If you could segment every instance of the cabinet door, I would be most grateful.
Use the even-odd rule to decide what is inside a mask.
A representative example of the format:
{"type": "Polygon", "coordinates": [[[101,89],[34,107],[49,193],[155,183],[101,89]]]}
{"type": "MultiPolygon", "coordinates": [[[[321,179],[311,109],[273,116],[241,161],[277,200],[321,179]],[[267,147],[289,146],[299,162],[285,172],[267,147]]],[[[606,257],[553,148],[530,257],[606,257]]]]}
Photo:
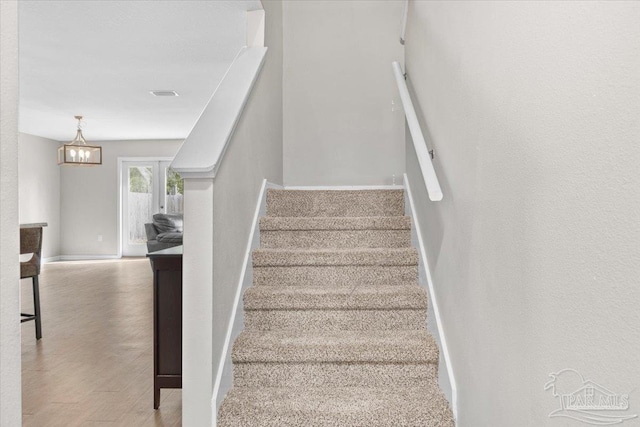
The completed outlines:
{"type": "MultiPolygon", "coordinates": [[[[157,375],[181,375],[182,368],[182,269],[164,269],[155,271],[157,275],[156,294],[156,310],[155,317],[156,327],[157,375]]],[[[172,261],[179,261],[175,257],[172,261]]]]}

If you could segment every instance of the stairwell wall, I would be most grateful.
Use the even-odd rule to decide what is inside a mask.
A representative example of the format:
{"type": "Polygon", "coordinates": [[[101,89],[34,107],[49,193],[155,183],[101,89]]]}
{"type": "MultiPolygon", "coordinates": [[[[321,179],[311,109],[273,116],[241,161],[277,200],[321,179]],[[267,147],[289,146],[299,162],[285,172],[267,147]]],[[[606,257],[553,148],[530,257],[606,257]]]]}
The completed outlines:
{"type": "Polygon", "coordinates": [[[268,48],[262,68],[237,125],[213,184],[213,378],[215,378],[221,361],[225,356],[223,348],[234,302],[236,290],[242,273],[242,268],[258,196],[264,179],[275,184],[283,184],[282,133],[282,1],[267,1],[263,3],[265,13],[265,44],[268,48]]]}
{"type": "Polygon", "coordinates": [[[368,185],[391,184],[393,174],[399,184],[404,170],[404,118],[390,65],[392,61],[403,61],[403,47],[398,43],[404,2],[384,0],[346,1],[284,1],[284,105],[284,177],[286,185],[302,186],[313,185],[368,185]]]}
{"type": "Polygon", "coordinates": [[[640,4],[628,2],[410,2],[405,62],[411,91],[430,147],[436,150],[434,164],[444,190],[443,202],[429,203],[410,138],[407,131],[407,172],[417,200],[417,207],[458,388],[458,426],[521,426],[564,425],[559,419],[549,420],[549,413],[560,407],[558,399],[543,388],[550,374],[568,367],[616,393],[630,393],[630,414],[637,413],[640,400],[640,309],[640,262],[640,175],[636,166],[640,163],[640,26],[640,4]]]}

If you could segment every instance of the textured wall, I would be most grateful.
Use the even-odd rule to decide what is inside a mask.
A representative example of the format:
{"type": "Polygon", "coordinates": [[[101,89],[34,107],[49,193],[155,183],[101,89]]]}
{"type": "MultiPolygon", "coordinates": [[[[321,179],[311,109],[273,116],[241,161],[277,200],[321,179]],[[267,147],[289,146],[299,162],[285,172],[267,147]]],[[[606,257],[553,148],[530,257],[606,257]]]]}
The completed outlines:
{"type": "MultiPolygon", "coordinates": [[[[117,157],[174,157],[182,142],[178,140],[158,140],[156,141],[106,141],[98,143],[102,146],[103,164],[95,167],[63,167],[61,171],[61,255],[116,255],[119,249],[118,206],[119,191],[117,157]],[[97,235],[103,235],[103,242],[98,242],[97,235]]],[[[85,129],[84,134],[90,139],[90,129],[85,129]]]]}
{"type": "Polygon", "coordinates": [[[19,138],[19,152],[18,156],[19,178],[19,217],[20,223],[46,222],[48,226],[43,229],[43,245],[42,254],[45,259],[60,255],[60,181],[61,168],[57,163],[57,148],[60,143],[46,138],[20,133],[19,138]]]}
{"type": "MultiPolygon", "coordinates": [[[[560,426],[580,423],[547,417],[560,404],[544,387],[550,373],[569,367],[616,393],[630,393],[631,413],[640,413],[640,283],[640,70],[640,3],[628,2],[411,2],[406,49],[406,67],[429,143],[436,151],[435,165],[443,186],[444,201],[428,203],[411,144],[407,144],[407,168],[414,192],[421,192],[420,217],[459,390],[459,426],[560,426]]],[[[637,418],[623,425],[640,425],[637,418]]]]}
{"type": "Polygon", "coordinates": [[[399,42],[401,20],[404,2],[399,1],[368,0],[364,1],[284,1],[284,177],[286,185],[335,185],[390,184],[394,173],[398,179],[404,171],[403,118],[401,111],[392,112],[392,100],[399,102],[390,63],[403,60],[403,49],[399,42]]]}
{"type": "Polygon", "coordinates": [[[18,215],[18,55],[17,1],[13,0],[2,0],[0,4],[0,54],[2,58],[0,65],[0,245],[0,426],[17,426],[21,424],[21,378],[19,304],[19,266],[18,262],[19,242],[18,215]]]}

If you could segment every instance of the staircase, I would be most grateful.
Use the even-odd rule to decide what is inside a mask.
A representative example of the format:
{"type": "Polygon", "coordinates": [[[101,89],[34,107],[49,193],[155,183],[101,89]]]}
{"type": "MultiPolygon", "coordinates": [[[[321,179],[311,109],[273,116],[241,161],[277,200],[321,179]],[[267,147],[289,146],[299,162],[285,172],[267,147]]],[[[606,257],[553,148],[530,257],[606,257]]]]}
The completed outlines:
{"type": "Polygon", "coordinates": [[[437,384],[438,347],[427,331],[427,293],[418,284],[418,253],[411,245],[411,221],[404,214],[404,194],[401,190],[325,191],[267,190],[267,216],[260,219],[260,248],[253,252],[253,285],[244,294],[245,328],[233,344],[234,386],[226,396],[219,410],[218,427],[309,426],[454,426],[452,413],[437,384]]]}

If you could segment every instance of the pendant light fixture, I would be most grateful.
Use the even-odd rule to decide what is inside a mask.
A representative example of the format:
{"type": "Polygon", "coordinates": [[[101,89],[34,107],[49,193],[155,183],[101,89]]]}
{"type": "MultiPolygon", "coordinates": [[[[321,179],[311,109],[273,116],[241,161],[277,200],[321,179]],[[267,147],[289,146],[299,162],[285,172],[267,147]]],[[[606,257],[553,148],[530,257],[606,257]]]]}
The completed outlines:
{"type": "Polygon", "coordinates": [[[81,126],[82,116],[74,116],[78,123],[76,136],[70,143],[62,145],[58,149],[58,165],[79,165],[83,166],[100,165],[102,164],[102,149],[100,146],[88,145],[82,133],[81,126]]]}

